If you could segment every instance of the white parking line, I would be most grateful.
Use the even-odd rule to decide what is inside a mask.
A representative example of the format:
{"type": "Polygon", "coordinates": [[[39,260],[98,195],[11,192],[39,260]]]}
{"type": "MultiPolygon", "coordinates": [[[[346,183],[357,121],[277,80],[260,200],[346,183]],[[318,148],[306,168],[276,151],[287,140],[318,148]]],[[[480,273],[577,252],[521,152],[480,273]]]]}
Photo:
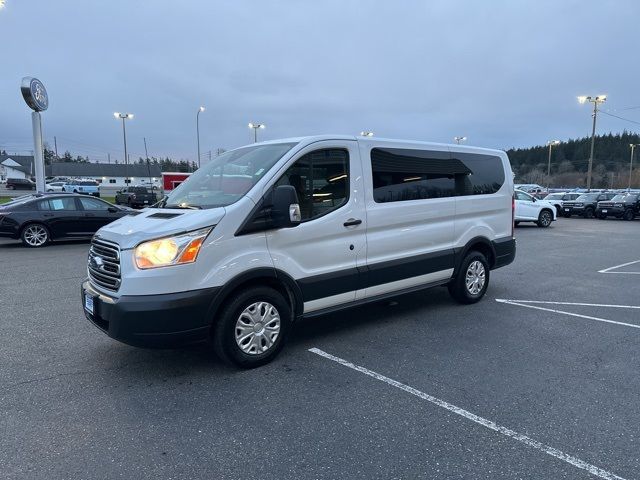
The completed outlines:
{"type": "Polygon", "coordinates": [[[542,307],[531,305],[524,303],[520,303],[517,301],[502,299],[496,299],[497,302],[512,305],[544,311],[566,315],[576,317],[607,323],[630,327],[633,328],[640,329],[640,325],[630,324],[628,323],[611,320],[585,315],[554,309],[542,307]]]}
{"type": "Polygon", "coordinates": [[[537,450],[584,470],[597,477],[609,480],[624,480],[623,478],[563,452],[553,447],[546,445],[527,436],[500,425],[447,402],[427,394],[414,388],[361,366],[356,365],[344,359],[337,357],[317,348],[312,348],[308,351],[340,364],[346,367],[359,372],[418,397],[487,428],[518,441],[537,450]]]}
{"type": "Polygon", "coordinates": [[[625,305],[609,304],[596,304],[592,303],[570,302],[549,301],[529,300],[501,299],[496,299],[497,302],[505,303],[508,302],[535,304],[567,305],[572,306],[585,306],[598,307],[609,308],[632,309],[640,309],[640,306],[625,305]]]}
{"type": "Polygon", "coordinates": [[[640,263],[640,260],[635,260],[637,261],[634,261],[615,266],[611,267],[598,271],[598,273],[606,273],[627,274],[639,274],[640,276],[640,272],[614,272],[610,271],[613,270],[631,265],[635,264],[640,263]]]}

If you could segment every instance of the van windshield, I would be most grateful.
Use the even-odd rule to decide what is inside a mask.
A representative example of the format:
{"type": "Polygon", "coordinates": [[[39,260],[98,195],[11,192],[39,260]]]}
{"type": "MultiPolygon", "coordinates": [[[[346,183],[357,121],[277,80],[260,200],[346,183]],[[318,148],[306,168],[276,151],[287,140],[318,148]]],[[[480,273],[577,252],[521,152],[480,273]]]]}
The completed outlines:
{"type": "Polygon", "coordinates": [[[281,143],[245,147],[224,153],[199,169],[173,191],[169,195],[160,205],[166,208],[188,208],[203,209],[227,206],[234,203],[247,193],[296,143],[281,143]]]}

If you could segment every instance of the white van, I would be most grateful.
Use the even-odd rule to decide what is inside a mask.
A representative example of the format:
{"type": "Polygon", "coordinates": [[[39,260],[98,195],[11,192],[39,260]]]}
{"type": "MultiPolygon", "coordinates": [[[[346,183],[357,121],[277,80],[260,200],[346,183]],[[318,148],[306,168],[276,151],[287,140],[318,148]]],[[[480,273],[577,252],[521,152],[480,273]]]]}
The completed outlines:
{"type": "Polygon", "coordinates": [[[480,301],[488,288],[490,270],[509,264],[515,257],[513,185],[509,161],[505,152],[464,146],[346,136],[316,136],[258,143],[226,152],[197,171],[160,203],[136,216],[124,217],[100,229],[92,241],[88,261],[88,278],[82,285],[82,300],[87,318],[108,335],[129,345],[162,347],[211,340],[219,357],[242,367],[254,367],[270,361],[280,351],[295,320],[438,285],[447,285],[453,297],[464,304],[480,301]]]}

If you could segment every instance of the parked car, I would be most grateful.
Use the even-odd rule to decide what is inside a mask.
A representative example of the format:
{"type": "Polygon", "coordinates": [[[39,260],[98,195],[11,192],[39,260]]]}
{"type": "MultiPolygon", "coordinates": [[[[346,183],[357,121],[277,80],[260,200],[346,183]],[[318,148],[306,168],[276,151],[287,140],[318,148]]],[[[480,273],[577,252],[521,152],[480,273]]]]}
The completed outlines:
{"type": "Polygon", "coordinates": [[[142,207],[154,204],[158,201],[156,194],[146,187],[140,186],[134,186],[130,187],[127,187],[117,192],[115,199],[115,203],[119,205],[126,205],[130,207],[142,207]]]}
{"type": "Polygon", "coordinates": [[[626,193],[622,194],[618,194],[609,201],[601,201],[597,203],[596,216],[601,219],[605,219],[612,216],[617,218],[621,218],[629,221],[633,220],[636,216],[640,216],[640,195],[635,193],[626,193]]]}
{"type": "Polygon", "coordinates": [[[22,240],[23,244],[28,247],[41,247],[53,240],[76,238],[90,238],[98,229],[111,222],[131,213],[138,213],[127,208],[117,207],[100,199],[92,198],[85,195],[64,194],[36,194],[23,196],[0,206],[0,237],[5,237],[22,240]]]}
{"type": "Polygon", "coordinates": [[[99,190],[99,183],[93,180],[70,180],[63,185],[62,192],[75,193],[79,193],[91,195],[96,197],[100,197],[99,190]]]}
{"type": "Polygon", "coordinates": [[[36,183],[29,179],[19,178],[8,178],[6,182],[6,189],[16,190],[20,189],[25,190],[36,190],[36,183]]]}
{"type": "Polygon", "coordinates": [[[507,155],[501,151],[459,146],[348,136],[321,136],[254,144],[226,152],[207,163],[154,208],[147,208],[134,218],[126,218],[100,229],[94,238],[88,260],[89,279],[82,284],[82,303],[87,319],[111,337],[133,345],[172,345],[212,340],[215,351],[222,359],[243,367],[256,367],[273,359],[282,348],[294,320],[437,285],[446,285],[456,301],[469,304],[480,301],[487,289],[491,270],[511,263],[515,256],[512,173],[507,155]],[[105,264],[115,264],[114,271],[100,268],[105,264]]]}
{"type": "Polygon", "coordinates": [[[560,216],[562,213],[562,206],[564,201],[571,201],[575,199],[581,195],[578,193],[556,192],[555,193],[551,193],[544,197],[543,200],[550,203],[555,206],[557,216],[560,216]]]}
{"type": "Polygon", "coordinates": [[[50,182],[45,185],[46,191],[49,192],[62,192],[64,186],[66,182],[50,182]]]}
{"type": "Polygon", "coordinates": [[[563,216],[568,217],[575,215],[582,216],[585,218],[593,218],[596,211],[598,202],[612,199],[616,195],[611,192],[591,192],[587,193],[584,193],[579,196],[573,201],[563,201],[563,216]]]}
{"type": "Polygon", "coordinates": [[[544,200],[539,200],[529,194],[519,190],[515,190],[515,214],[514,219],[516,226],[521,222],[534,222],[540,227],[544,228],[548,227],[557,219],[556,210],[554,205],[544,200]]]}

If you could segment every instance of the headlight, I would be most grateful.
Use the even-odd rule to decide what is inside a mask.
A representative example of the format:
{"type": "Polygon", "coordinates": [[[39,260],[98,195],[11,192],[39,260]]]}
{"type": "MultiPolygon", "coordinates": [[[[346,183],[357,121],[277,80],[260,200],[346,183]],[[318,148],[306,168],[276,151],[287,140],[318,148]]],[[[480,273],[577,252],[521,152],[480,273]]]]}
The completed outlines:
{"type": "Polygon", "coordinates": [[[142,243],[135,248],[135,261],[138,268],[143,269],[147,269],[195,262],[204,240],[214,227],[208,227],[172,237],[167,237],[142,243]]]}

